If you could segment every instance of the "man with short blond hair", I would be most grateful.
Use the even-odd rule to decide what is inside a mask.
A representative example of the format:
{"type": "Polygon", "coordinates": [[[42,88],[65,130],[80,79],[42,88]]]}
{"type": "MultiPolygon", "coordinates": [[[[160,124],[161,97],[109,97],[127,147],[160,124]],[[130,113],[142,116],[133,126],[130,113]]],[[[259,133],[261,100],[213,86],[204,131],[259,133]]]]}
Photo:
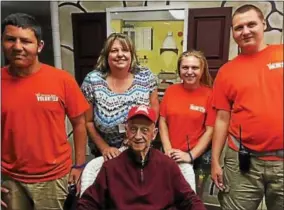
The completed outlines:
{"type": "Polygon", "coordinates": [[[227,210],[231,209],[250,210],[256,210],[265,195],[267,210],[277,210],[284,209],[283,140],[283,45],[267,45],[264,41],[264,31],[266,27],[264,17],[260,9],[253,5],[244,5],[237,9],[233,15],[232,22],[232,33],[235,41],[240,49],[240,54],[235,58],[222,66],[217,75],[213,89],[213,105],[217,110],[217,114],[214,131],[212,145],[212,156],[211,175],[214,182],[220,190],[219,195],[219,199],[222,209],[227,210]],[[224,144],[228,137],[228,148],[225,154],[224,161],[224,169],[221,168],[219,160],[224,144]]]}

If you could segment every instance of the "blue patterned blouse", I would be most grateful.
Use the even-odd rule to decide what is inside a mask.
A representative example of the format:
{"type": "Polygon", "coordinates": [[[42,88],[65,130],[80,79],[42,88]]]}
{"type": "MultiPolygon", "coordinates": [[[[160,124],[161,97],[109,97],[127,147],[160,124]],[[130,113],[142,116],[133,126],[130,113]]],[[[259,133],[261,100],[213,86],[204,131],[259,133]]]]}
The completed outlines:
{"type": "MultiPolygon", "coordinates": [[[[94,105],[94,120],[95,126],[97,130],[104,140],[111,146],[118,148],[120,147],[125,137],[125,133],[119,133],[118,126],[120,124],[125,123],[128,112],[131,107],[135,105],[150,105],[150,95],[157,87],[157,82],[156,78],[153,74],[149,69],[144,67],[140,67],[140,69],[134,76],[133,82],[129,89],[128,89],[123,93],[115,93],[109,88],[107,83],[101,72],[95,70],[89,73],[85,78],[82,84],[81,88],[84,94],[88,101],[94,105]]],[[[96,148],[95,144],[89,139],[89,145],[92,150],[96,148]]]]}

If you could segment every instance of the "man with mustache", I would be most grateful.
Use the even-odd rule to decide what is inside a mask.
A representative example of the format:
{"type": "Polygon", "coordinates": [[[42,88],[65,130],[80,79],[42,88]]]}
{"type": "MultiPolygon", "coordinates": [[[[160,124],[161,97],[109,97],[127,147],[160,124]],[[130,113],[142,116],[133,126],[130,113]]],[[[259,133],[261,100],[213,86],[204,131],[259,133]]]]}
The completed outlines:
{"type": "Polygon", "coordinates": [[[77,210],[101,209],[138,210],[162,209],[205,210],[205,208],[201,201],[191,188],[184,178],[176,163],[170,158],[166,156],[158,150],[151,148],[151,142],[155,137],[157,133],[157,128],[155,128],[156,114],[153,108],[142,105],[132,107],[128,114],[126,128],[126,132],[129,148],[123,152],[116,158],[106,161],[100,171],[95,181],[83,194],[78,203],[77,210]]]}
{"type": "Polygon", "coordinates": [[[284,209],[283,138],[283,45],[267,45],[264,41],[264,31],[266,26],[263,14],[260,9],[253,5],[243,5],[234,12],[232,20],[232,33],[235,41],[240,49],[240,54],[235,58],[223,66],[218,72],[213,89],[213,104],[217,111],[213,138],[212,155],[212,163],[211,174],[215,184],[220,189],[219,198],[222,209],[242,209],[256,210],[265,195],[267,210],[275,210],[284,209]],[[225,154],[224,163],[224,169],[220,167],[219,158],[227,137],[228,139],[228,148],[225,154]]]}
{"type": "Polygon", "coordinates": [[[2,123],[1,127],[2,131],[1,140],[2,151],[1,156],[1,186],[2,198],[1,205],[9,210],[17,210],[46,209],[61,210],[67,194],[68,183],[77,183],[85,162],[85,156],[86,134],[84,112],[90,107],[73,77],[65,71],[53,67],[40,62],[38,56],[44,45],[41,27],[32,16],[20,13],[14,13],[5,18],[2,23],[2,45],[5,56],[9,63],[1,69],[2,107],[1,111],[2,123]],[[65,131],[65,118],[67,114],[73,128],[75,147],[75,164],[71,170],[72,160],[72,150],[65,131]]]}

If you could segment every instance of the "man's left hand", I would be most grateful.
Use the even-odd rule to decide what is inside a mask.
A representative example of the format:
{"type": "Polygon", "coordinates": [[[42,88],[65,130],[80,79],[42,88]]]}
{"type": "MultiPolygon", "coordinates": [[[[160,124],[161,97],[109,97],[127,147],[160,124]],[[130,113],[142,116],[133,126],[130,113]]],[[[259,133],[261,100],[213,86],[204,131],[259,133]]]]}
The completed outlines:
{"type": "Polygon", "coordinates": [[[68,183],[69,184],[76,184],[77,194],[77,196],[80,192],[81,186],[81,180],[79,180],[82,172],[83,170],[83,168],[81,169],[72,168],[69,176],[68,183]]]}

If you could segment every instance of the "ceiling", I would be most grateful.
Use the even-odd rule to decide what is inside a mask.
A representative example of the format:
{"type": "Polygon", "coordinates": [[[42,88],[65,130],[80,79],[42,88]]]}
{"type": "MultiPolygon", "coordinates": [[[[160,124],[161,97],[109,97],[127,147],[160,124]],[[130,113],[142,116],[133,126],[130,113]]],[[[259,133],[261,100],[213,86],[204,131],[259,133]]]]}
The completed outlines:
{"type": "Polygon", "coordinates": [[[34,16],[43,16],[50,15],[50,1],[1,1],[1,19],[5,18],[8,15],[12,13],[18,12],[22,12],[27,13],[34,16]]]}

